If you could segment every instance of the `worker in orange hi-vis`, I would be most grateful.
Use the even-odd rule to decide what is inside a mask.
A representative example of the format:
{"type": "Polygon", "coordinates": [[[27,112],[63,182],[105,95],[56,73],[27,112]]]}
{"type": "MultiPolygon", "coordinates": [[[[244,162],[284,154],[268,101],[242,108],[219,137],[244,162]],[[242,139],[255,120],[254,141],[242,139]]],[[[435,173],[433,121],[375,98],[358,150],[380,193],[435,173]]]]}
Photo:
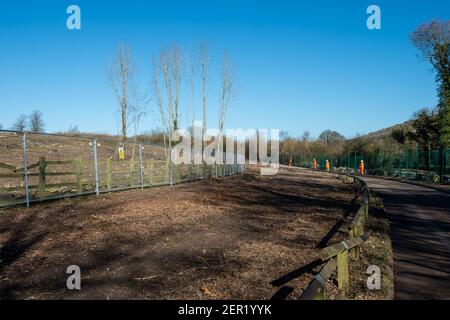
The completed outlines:
{"type": "Polygon", "coordinates": [[[289,166],[292,166],[293,161],[291,157],[289,161],[289,166]]]}
{"type": "Polygon", "coordinates": [[[314,170],[317,170],[317,161],[315,158],[313,161],[314,166],[314,170]]]}
{"type": "Polygon", "coordinates": [[[330,171],[330,164],[328,160],[326,160],[326,170],[327,172],[330,171]]]}
{"type": "Polygon", "coordinates": [[[363,175],[364,175],[364,162],[365,161],[361,160],[360,165],[360,174],[363,175]]]}

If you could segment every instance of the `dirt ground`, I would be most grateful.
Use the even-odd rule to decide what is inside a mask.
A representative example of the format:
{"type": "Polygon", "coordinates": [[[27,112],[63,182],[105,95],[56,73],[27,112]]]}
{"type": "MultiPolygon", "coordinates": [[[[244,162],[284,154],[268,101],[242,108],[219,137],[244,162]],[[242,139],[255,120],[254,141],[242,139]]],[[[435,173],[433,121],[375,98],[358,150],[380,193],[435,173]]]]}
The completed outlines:
{"type": "Polygon", "coordinates": [[[0,298],[5,299],[268,299],[272,297],[297,298],[312,278],[309,263],[314,260],[318,248],[336,242],[347,235],[337,230],[343,219],[354,208],[355,192],[352,186],[330,177],[299,175],[284,175],[260,179],[250,171],[241,176],[222,178],[216,181],[202,181],[174,186],[119,192],[109,194],[68,199],[34,205],[29,209],[20,208],[4,209],[0,212],[0,298]],[[78,265],[81,269],[81,290],[68,290],[66,268],[70,265],[78,265]]]}

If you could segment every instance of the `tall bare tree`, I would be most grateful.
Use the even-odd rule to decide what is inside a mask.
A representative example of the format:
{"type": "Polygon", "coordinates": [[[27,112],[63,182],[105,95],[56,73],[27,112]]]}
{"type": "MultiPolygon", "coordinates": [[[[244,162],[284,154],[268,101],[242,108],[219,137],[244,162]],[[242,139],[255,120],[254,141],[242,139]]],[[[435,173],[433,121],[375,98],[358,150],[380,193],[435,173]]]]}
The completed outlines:
{"type": "Polygon", "coordinates": [[[170,61],[172,65],[171,70],[171,74],[174,96],[174,109],[173,126],[174,130],[179,129],[180,123],[180,99],[181,85],[183,74],[183,59],[182,54],[180,49],[176,44],[172,48],[171,57],[170,61]]]}
{"type": "Polygon", "coordinates": [[[110,65],[108,80],[114,91],[117,100],[120,106],[119,111],[121,122],[121,144],[124,145],[127,137],[128,129],[128,117],[131,110],[129,106],[130,91],[135,90],[135,71],[130,48],[122,44],[120,44],[110,65]]]}
{"type": "Polygon", "coordinates": [[[162,128],[166,158],[168,158],[167,147],[167,141],[169,128],[167,117],[168,119],[166,107],[162,93],[160,79],[161,65],[156,57],[154,55],[152,62],[152,73],[151,88],[152,92],[153,100],[157,107],[160,118],[162,128]]]}
{"type": "Polygon", "coordinates": [[[222,134],[225,122],[226,114],[231,103],[235,97],[236,92],[234,80],[235,82],[235,74],[234,69],[230,58],[228,54],[224,52],[222,63],[221,76],[221,94],[220,99],[219,122],[219,129],[222,134]]]}
{"type": "Polygon", "coordinates": [[[228,54],[224,50],[221,69],[221,86],[220,97],[219,120],[219,125],[220,139],[218,144],[218,148],[221,152],[223,141],[223,133],[226,116],[227,111],[231,103],[235,97],[236,92],[235,87],[235,75],[234,68],[232,64],[231,60],[228,54]]]}
{"type": "Polygon", "coordinates": [[[200,57],[200,72],[202,87],[202,99],[203,119],[202,132],[203,150],[205,147],[205,141],[204,141],[206,133],[207,119],[207,86],[209,67],[212,58],[211,54],[210,45],[205,42],[200,45],[199,49],[200,57]]]}
{"type": "MultiPolygon", "coordinates": [[[[167,146],[166,141],[170,141],[173,132],[179,128],[180,122],[180,102],[181,86],[183,74],[183,64],[182,53],[178,46],[175,45],[167,49],[162,47],[158,58],[154,57],[153,60],[152,85],[152,93],[156,105],[157,105],[164,134],[164,138],[165,146],[167,146]]],[[[166,156],[170,152],[166,150],[166,156]]]]}
{"type": "MultiPolygon", "coordinates": [[[[192,116],[191,123],[192,130],[194,129],[195,115],[196,104],[195,103],[195,89],[196,69],[196,63],[195,54],[192,50],[189,56],[190,60],[189,61],[189,73],[188,84],[190,85],[191,97],[192,116]]],[[[188,116],[187,118],[187,126],[189,126],[188,116]]]]}

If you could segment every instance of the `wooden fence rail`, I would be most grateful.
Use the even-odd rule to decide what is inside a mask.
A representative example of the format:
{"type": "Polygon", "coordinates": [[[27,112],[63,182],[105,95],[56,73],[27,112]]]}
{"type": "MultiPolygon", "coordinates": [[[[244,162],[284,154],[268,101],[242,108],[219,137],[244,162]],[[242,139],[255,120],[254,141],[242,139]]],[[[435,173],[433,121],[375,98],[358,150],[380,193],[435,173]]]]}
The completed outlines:
{"type": "Polygon", "coordinates": [[[349,278],[348,255],[350,250],[357,247],[367,239],[366,235],[346,240],[332,246],[327,247],[320,251],[319,255],[319,259],[325,263],[320,272],[316,275],[312,281],[304,291],[300,298],[302,300],[322,300],[326,298],[326,282],[337,269],[337,274],[338,288],[341,290],[346,290],[349,286],[349,278]]]}

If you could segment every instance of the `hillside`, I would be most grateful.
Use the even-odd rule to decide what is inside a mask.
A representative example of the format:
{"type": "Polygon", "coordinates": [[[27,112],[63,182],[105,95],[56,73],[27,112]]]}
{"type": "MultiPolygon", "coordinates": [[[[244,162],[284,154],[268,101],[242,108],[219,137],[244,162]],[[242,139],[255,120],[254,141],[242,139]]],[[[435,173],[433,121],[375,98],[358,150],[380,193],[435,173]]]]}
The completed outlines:
{"type": "MultiPolygon", "coordinates": [[[[378,140],[384,140],[382,139],[388,138],[393,130],[398,129],[402,127],[408,129],[412,127],[413,120],[409,120],[399,124],[398,124],[385,128],[363,135],[356,137],[358,138],[362,138],[378,140]]],[[[347,139],[350,141],[356,138],[350,138],[352,139],[347,139]]]]}

